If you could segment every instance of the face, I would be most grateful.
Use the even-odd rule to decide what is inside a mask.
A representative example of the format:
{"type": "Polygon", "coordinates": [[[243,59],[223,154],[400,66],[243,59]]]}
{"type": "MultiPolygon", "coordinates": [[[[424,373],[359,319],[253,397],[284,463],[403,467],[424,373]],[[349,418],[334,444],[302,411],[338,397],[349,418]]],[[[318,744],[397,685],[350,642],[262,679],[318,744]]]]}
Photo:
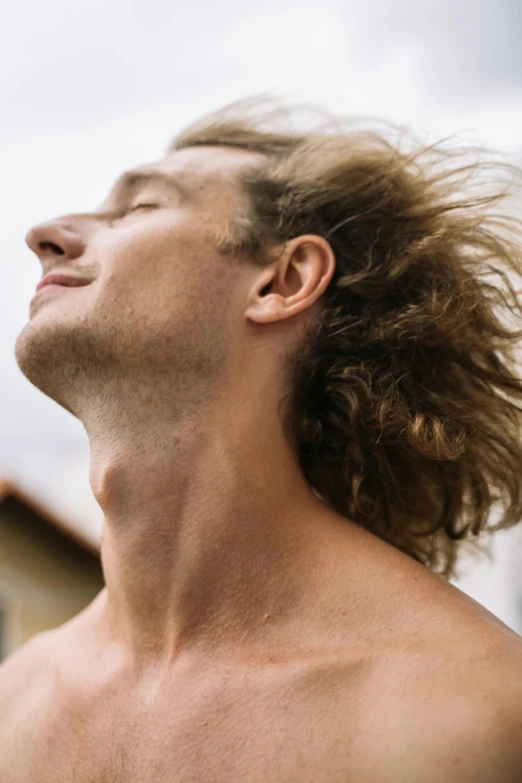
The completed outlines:
{"type": "Polygon", "coordinates": [[[26,240],[42,264],[43,274],[60,272],[84,279],[87,285],[44,289],[30,304],[30,320],[17,339],[15,354],[21,370],[35,386],[79,417],[85,394],[97,395],[111,383],[122,389],[125,383],[159,388],[158,384],[177,382],[179,393],[218,373],[226,355],[229,336],[233,334],[235,313],[233,304],[239,266],[218,252],[216,239],[236,213],[240,199],[236,178],[243,166],[256,163],[257,154],[217,147],[198,147],[176,151],[156,163],[133,170],[120,179],[99,209],[88,214],[67,215],[31,229],[26,240]]]}

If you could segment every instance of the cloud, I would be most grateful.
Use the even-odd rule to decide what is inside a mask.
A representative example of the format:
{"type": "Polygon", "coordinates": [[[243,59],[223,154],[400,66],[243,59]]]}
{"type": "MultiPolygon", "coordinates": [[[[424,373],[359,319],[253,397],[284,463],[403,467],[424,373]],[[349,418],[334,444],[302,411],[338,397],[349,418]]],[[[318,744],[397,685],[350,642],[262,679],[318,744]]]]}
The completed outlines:
{"type": "Polygon", "coordinates": [[[42,133],[93,126],[116,115],[131,112],[138,107],[144,112],[164,103],[187,105],[205,94],[208,103],[221,96],[237,97],[259,89],[311,87],[311,93],[320,94],[320,89],[346,97],[363,88],[369,75],[371,87],[377,80],[377,90],[368,92],[377,106],[384,92],[378,89],[378,76],[389,82],[389,65],[403,61],[412,67],[405,73],[399,69],[393,94],[401,103],[401,94],[426,90],[442,104],[458,97],[471,102],[522,88],[522,6],[515,0],[469,0],[420,3],[416,0],[369,0],[364,4],[350,0],[318,3],[268,0],[261,7],[230,0],[215,4],[203,2],[183,4],[157,0],[142,3],[119,0],[93,0],[88,4],[51,0],[45,3],[21,0],[4,21],[4,33],[0,55],[0,94],[9,110],[4,113],[0,135],[42,133]]]}
{"type": "Polygon", "coordinates": [[[373,60],[384,63],[393,51],[417,50],[418,75],[427,90],[431,90],[444,100],[456,95],[473,103],[479,98],[483,99],[520,90],[522,86],[522,7],[517,0],[497,0],[493,3],[488,0],[439,0],[435,2],[419,2],[415,0],[400,0],[394,3],[387,3],[380,0],[367,0],[362,14],[357,12],[355,4],[341,4],[345,24],[356,26],[362,45],[358,53],[362,63],[373,60]]]}
{"type": "Polygon", "coordinates": [[[3,133],[15,130],[46,132],[50,129],[86,127],[118,113],[131,111],[139,105],[143,110],[165,100],[186,101],[220,78],[234,78],[234,72],[227,72],[228,53],[223,49],[222,38],[233,25],[244,17],[252,17],[252,12],[243,4],[234,0],[198,7],[197,3],[181,4],[157,0],[141,3],[118,0],[92,0],[88,3],[71,3],[66,0],[50,0],[46,3],[22,2],[12,13],[0,53],[0,93],[10,109],[3,119],[3,133]]]}

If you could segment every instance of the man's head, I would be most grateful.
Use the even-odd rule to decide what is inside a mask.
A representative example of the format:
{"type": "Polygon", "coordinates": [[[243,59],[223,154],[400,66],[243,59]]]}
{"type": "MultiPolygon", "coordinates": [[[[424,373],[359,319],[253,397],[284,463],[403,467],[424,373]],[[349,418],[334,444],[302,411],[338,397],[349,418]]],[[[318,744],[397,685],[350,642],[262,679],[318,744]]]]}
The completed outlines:
{"type": "MultiPolygon", "coordinates": [[[[21,368],[33,384],[81,417],[81,400],[75,400],[80,383],[101,387],[111,378],[121,386],[127,378],[137,385],[143,378],[152,388],[158,376],[168,378],[173,390],[181,384],[190,392],[177,398],[184,405],[195,403],[199,394],[210,395],[217,378],[225,374],[248,371],[253,346],[261,340],[272,342],[263,371],[278,374],[280,353],[298,334],[300,320],[313,312],[334,271],[334,253],[321,236],[301,236],[280,245],[268,266],[234,262],[222,246],[245,208],[240,176],[263,163],[263,155],[238,148],[205,145],[170,151],[163,159],[125,173],[96,212],[62,217],[32,228],[26,239],[30,247],[40,258],[43,274],[62,272],[87,280],[88,285],[41,292],[31,305],[31,320],[17,340],[17,358],[21,368]]],[[[260,370],[260,356],[250,368],[250,375],[260,370]]]]}
{"type": "Polygon", "coordinates": [[[510,349],[521,334],[505,331],[487,292],[502,300],[501,291],[479,277],[490,268],[522,273],[519,246],[500,229],[507,219],[490,211],[502,196],[462,196],[492,163],[461,164],[455,151],[417,146],[405,153],[379,133],[337,121],[312,131],[268,128],[275,115],[247,116],[240,105],[204,119],[179,135],[164,159],[123,179],[96,213],[64,217],[34,229],[27,238],[46,271],[67,269],[92,281],[88,286],[42,295],[32,304],[31,319],[17,341],[18,364],[33,383],[83,420],[86,393],[102,412],[109,396],[141,393],[143,404],[170,395],[175,416],[228,389],[223,399],[232,405],[236,386],[253,394],[274,384],[285,403],[284,426],[308,482],[330,505],[427,565],[450,575],[456,559],[456,538],[487,528],[493,486],[507,506],[500,525],[512,525],[522,517],[522,449],[515,430],[521,423],[511,397],[522,397],[522,386],[513,371],[510,349]]]}

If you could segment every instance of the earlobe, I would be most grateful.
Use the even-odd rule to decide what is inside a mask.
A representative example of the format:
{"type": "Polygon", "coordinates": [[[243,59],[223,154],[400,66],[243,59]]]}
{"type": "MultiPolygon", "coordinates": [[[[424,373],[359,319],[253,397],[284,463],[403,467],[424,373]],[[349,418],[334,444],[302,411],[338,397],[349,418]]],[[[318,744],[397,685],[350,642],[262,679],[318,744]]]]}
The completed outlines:
{"type": "Polygon", "coordinates": [[[281,297],[273,293],[267,293],[267,295],[260,297],[257,302],[250,306],[245,313],[246,318],[257,323],[268,323],[277,321],[285,318],[284,310],[281,306],[281,297]]]}
{"type": "Polygon", "coordinates": [[[267,323],[276,319],[274,311],[273,293],[274,279],[276,272],[275,267],[269,269],[265,269],[261,277],[258,277],[248,297],[249,304],[245,312],[245,319],[260,323],[267,323]]]}

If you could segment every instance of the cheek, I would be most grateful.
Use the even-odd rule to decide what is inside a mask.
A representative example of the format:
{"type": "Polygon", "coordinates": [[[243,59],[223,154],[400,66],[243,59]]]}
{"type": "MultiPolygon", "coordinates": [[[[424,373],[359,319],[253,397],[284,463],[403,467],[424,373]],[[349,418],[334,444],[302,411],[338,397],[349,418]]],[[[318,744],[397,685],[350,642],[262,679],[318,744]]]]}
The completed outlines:
{"type": "Polygon", "coordinates": [[[198,232],[193,226],[174,229],[171,224],[167,225],[151,221],[150,226],[126,232],[118,237],[118,241],[105,248],[102,277],[103,298],[106,304],[114,307],[116,312],[132,316],[145,326],[179,320],[181,314],[189,321],[207,316],[212,321],[220,314],[222,318],[231,299],[233,276],[230,262],[223,259],[215,249],[213,237],[207,227],[198,232]]]}

